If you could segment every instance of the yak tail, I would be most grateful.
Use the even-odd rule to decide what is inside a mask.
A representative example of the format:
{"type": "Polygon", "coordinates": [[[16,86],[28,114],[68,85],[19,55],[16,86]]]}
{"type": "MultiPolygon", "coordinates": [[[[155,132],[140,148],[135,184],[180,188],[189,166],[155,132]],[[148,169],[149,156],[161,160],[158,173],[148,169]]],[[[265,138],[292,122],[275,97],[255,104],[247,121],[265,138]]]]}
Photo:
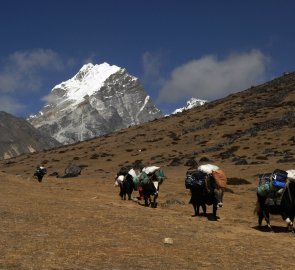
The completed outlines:
{"type": "Polygon", "coordinates": [[[255,215],[258,215],[259,212],[261,212],[261,207],[259,202],[257,200],[256,205],[253,212],[255,215]]]}

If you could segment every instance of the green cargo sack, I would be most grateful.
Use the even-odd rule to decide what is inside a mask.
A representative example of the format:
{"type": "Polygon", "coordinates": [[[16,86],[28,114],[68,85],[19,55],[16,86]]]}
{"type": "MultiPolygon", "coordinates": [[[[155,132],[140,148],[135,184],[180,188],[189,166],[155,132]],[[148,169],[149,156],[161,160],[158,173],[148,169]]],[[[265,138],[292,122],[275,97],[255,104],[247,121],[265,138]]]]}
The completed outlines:
{"type": "Polygon", "coordinates": [[[267,194],[273,193],[277,191],[277,188],[274,187],[271,180],[272,175],[271,173],[267,173],[265,174],[259,175],[259,183],[257,189],[257,193],[261,196],[266,197],[269,195],[267,194]]]}
{"type": "Polygon", "coordinates": [[[166,178],[166,177],[163,170],[161,169],[160,169],[155,172],[155,173],[157,180],[158,184],[161,185],[166,178]]]}
{"type": "Polygon", "coordinates": [[[147,174],[145,172],[141,172],[139,176],[138,177],[139,182],[139,186],[142,186],[148,183],[149,182],[149,178],[147,174]]]}
{"type": "Polygon", "coordinates": [[[134,176],[133,179],[132,178],[135,188],[135,190],[137,190],[139,185],[139,177],[138,176],[134,176]]]}
{"type": "Polygon", "coordinates": [[[272,183],[270,182],[268,183],[266,183],[257,187],[257,191],[260,196],[267,197],[268,194],[272,192],[273,192],[273,190],[272,183]]]}

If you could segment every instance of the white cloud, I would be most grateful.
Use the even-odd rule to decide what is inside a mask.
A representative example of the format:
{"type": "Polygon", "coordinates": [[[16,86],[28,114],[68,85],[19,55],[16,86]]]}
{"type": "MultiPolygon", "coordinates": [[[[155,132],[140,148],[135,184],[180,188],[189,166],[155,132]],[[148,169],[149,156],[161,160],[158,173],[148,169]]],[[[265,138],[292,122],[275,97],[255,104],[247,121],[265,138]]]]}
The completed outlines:
{"type": "Polygon", "coordinates": [[[11,114],[16,114],[25,109],[25,105],[21,104],[14,99],[8,96],[2,95],[0,95],[0,111],[4,111],[11,114]]]}
{"type": "Polygon", "coordinates": [[[191,61],[173,70],[169,80],[165,81],[159,93],[158,102],[163,103],[175,102],[188,99],[194,97],[208,100],[212,100],[223,97],[231,93],[241,91],[251,86],[261,82],[265,79],[267,63],[269,63],[270,59],[258,50],[253,50],[248,53],[233,54],[224,59],[221,60],[216,57],[211,55],[205,56],[200,59],[191,61]]]}
{"type": "Polygon", "coordinates": [[[89,64],[87,63],[98,64],[96,63],[97,59],[96,61],[97,55],[94,53],[91,54],[86,58],[82,61],[82,64],[89,64]]]}
{"type": "Polygon", "coordinates": [[[45,96],[43,96],[41,100],[46,104],[57,103],[55,102],[59,99],[58,98],[55,94],[54,96],[51,92],[47,95],[45,96]]]}
{"type": "Polygon", "coordinates": [[[69,64],[64,62],[58,54],[58,53],[48,49],[37,49],[32,51],[19,51],[9,55],[2,65],[0,72],[0,93],[9,93],[13,92],[17,90],[29,91],[36,91],[40,90],[43,84],[44,74],[41,72],[48,71],[59,71],[65,68],[69,64]]]}

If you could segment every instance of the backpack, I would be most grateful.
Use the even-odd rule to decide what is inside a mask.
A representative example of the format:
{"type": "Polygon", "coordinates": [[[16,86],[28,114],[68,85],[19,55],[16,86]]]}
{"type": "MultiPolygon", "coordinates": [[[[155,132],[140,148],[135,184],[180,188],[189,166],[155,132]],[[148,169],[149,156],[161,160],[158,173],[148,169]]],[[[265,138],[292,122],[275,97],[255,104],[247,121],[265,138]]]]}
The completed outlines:
{"type": "Polygon", "coordinates": [[[47,173],[47,169],[43,167],[39,167],[37,168],[35,173],[37,174],[44,175],[47,173]]]}

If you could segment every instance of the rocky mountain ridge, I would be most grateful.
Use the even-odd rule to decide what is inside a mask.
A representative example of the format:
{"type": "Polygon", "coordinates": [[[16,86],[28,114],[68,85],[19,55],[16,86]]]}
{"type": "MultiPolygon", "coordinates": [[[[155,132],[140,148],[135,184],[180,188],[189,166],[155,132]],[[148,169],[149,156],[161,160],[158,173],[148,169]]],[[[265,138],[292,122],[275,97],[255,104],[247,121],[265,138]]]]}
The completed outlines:
{"type": "Polygon", "coordinates": [[[13,116],[5,112],[0,112],[0,132],[1,136],[0,141],[0,159],[5,159],[9,158],[25,153],[31,153],[42,150],[56,147],[62,145],[56,141],[56,140],[44,133],[36,129],[31,125],[24,119],[13,116]]]}

